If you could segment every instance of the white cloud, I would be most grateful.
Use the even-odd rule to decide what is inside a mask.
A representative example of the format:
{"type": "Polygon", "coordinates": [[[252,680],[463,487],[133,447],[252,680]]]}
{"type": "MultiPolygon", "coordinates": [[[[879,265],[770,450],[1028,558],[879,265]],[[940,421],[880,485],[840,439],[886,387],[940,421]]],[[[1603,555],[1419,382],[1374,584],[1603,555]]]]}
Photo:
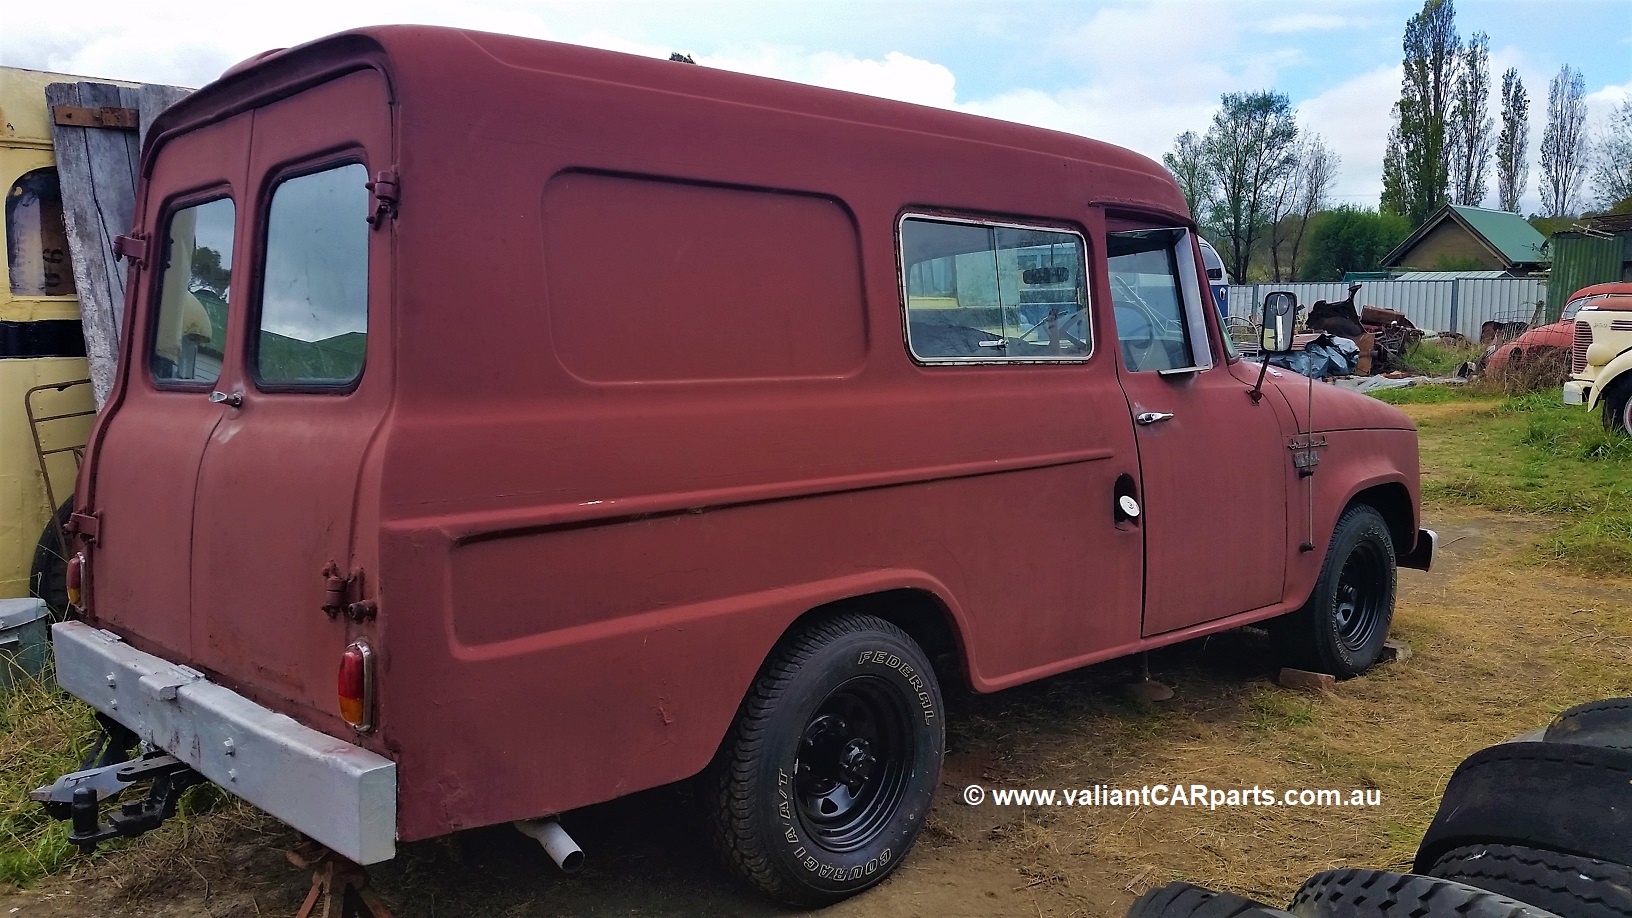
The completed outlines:
{"type": "Polygon", "coordinates": [[[1308,13],[1296,13],[1271,19],[1258,26],[1258,30],[1270,34],[1287,34],[1314,31],[1327,31],[1345,28],[1351,26],[1352,20],[1345,16],[1330,14],[1308,13]]]}
{"type": "Polygon", "coordinates": [[[750,52],[734,52],[697,56],[698,64],[750,74],[793,81],[835,89],[872,95],[895,100],[942,107],[953,107],[956,103],[955,78],[951,70],[940,64],[910,56],[898,51],[889,51],[881,59],[859,58],[851,55],[827,51],[810,53],[785,48],[763,47],[750,52]]]}
{"type": "Polygon", "coordinates": [[[1397,64],[1379,68],[1355,77],[1297,105],[1300,124],[1307,130],[1322,135],[1327,145],[1342,157],[1342,167],[1333,192],[1333,203],[1377,207],[1382,189],[1381,166],[1392,121],[1392,106],[1398,97],[1403,69],[1397,64]]]}

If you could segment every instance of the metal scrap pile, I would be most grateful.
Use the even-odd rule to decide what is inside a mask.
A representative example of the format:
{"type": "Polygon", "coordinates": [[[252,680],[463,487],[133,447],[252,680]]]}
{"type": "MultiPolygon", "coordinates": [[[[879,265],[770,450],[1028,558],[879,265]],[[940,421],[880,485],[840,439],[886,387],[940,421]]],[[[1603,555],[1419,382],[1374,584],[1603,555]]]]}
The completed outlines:
{"type": "Polygon", "coordinates": [[[1361,284],[1353,284],[1348,289],[1349,296],[1343,301],[1317,301],[1311,308],[1306,324],[1311,331],[1319,331],[1353,341],[1360,353],[1360,359],[1355,371],[1357,375],[1372,375],[1404,369],[1402,356],[1411,345],[1425,336],[1402,312],[1367,305],[1357,312],[1354,301],[1361,284]]]}

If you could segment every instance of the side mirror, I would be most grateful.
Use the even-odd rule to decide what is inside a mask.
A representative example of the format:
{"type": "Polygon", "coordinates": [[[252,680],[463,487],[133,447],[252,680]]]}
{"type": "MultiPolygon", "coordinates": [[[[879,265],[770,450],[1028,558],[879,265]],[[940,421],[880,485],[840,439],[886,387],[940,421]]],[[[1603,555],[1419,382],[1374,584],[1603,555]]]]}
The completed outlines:
{"type": "Polygon", "coordinates": [[[1263,302],[1261,346],[1264,351],[1270,353],[1288,353],[1293,347],[1294,331],[1298,306],[1295,294],[1283,291],[1269,293],[1263,302]]]}

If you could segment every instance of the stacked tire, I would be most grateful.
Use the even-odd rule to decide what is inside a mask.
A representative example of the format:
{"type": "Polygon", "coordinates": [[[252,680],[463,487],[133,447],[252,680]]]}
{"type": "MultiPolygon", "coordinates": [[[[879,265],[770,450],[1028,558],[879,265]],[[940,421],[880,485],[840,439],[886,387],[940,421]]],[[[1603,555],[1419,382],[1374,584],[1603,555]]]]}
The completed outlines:
{"type": "Polygon", "coordinates": [[[1142,895],[1127,912],[1129,918],[1385,918],[1396,915],[1422,918],[1632,918],[1632,697],[1581,704],[1556,718],[1538,741],[1505,743],[1479,751],[1462,762],[1448,784],[1437,813],[1419,847],[1412,874],[1362,869],[1329,870],[1305,881],[1286,909],[1177,882],[1142,895]]]}

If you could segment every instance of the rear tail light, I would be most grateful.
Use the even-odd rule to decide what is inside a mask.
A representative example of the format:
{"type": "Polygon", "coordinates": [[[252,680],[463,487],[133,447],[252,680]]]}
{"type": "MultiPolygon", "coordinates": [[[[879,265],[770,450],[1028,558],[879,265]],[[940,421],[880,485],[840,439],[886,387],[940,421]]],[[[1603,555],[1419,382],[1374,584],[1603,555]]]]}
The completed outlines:
{"type": "Polygon", "coordinates": [[[86,560],[84,552],[77,552],[68,560],[65,577],[67,598],[71,605],[77,607],[81,606],[82,590],[86,560]]]}
{"type": "Polygon", "coordinates": [[[342,655],[338,676],[338,698],[340,712],[344,720],[359,732],[367,732],[373,729],[375,699],[374,694],[375,668],[373,651],[367,641],[357,641],[348,646],[342,655]]]}

